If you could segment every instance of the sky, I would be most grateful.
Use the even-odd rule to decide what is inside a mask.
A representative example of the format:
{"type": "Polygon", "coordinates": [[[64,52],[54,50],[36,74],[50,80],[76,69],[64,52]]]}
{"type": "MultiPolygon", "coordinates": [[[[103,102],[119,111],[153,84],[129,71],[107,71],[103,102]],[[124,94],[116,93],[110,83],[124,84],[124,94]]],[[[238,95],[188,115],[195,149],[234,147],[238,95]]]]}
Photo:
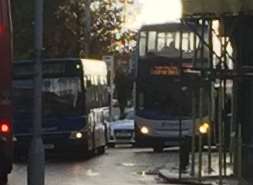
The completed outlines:
{"type": "Polygon", "coordinates": [[[128,27],[133,28],[137,28],[144,24],[164,23],[165,22],[174,22],[178,20],[181,16],[182,12],[181,7],[181,0],[135,0],[135,7],[134,5],[135,10],[129,8],[129,12],[132,14],[132,18],[131,15],[128,17],[131,17],[128,24],[128,27]]]}

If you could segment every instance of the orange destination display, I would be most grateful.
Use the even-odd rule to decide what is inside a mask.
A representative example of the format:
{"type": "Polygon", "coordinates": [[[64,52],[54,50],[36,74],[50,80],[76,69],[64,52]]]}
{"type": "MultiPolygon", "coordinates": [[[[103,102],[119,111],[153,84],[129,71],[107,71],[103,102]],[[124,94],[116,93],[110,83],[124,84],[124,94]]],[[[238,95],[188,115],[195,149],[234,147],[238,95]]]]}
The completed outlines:
{"type": "Polygon", "coordinates": [[[151,75],[158,76],[172,76],[179,75],[179,71],[177,67],[175,66],[153,66],[150,71],[151,75]]]}

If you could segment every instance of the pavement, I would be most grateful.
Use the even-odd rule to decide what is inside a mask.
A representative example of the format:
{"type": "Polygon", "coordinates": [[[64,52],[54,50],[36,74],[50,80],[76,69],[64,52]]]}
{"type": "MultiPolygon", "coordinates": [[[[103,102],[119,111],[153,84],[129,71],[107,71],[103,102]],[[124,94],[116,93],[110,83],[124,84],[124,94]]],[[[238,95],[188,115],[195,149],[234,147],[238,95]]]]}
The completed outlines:
{"type": "MultiPolygon", "coordinates": [[[[202,177],[200,181],[196,176],[192,177],[190,172],[191,164],[189,166],[187,170],[183,173],[182,174],[181,179],[179,179],[179,170],[178,166],[179,165],[175,166],[175,162],[173,166],[169,163],[166,164],[165,167],[159,170],[158,176],[163,179],[168,184],[178,184],[183,185],[181,184],[202,185],[220,185],[219,180],[219,162],[218,153],[212,153],[212,172],[208,174],[208,158],[207,153],[203,153],[203,160],[202,173],[202,177]]],[[[233,176],[232,166],[228,164],[227,163],[226,177],[222,177],[222,185],[238,185],[239,183],[233,176]]],[[[197,160],[195,162],[195,174],[198,175],[198,166],[199,164],[197,160]]],[[[195,157],[198,158],[198,152],[195,157]]],[[[229,161],[228,157],[226,161],[229,161]]]]}

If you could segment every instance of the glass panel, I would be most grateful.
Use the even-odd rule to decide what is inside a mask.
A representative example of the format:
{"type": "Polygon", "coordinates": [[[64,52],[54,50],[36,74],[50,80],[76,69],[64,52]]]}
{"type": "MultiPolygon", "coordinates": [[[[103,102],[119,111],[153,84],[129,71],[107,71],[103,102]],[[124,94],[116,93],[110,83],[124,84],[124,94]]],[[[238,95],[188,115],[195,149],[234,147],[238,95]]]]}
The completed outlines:
{"type": "MultiPolygon", "coordinates": [[[[193,51],[194,49],[194,33],[190,33],[190,45],[189,43],[190,47],[190,50],[193,51]]],[[[198,39],[198,38],[197,37],[197,39],[198,39]]]]}
{"type": "MultiPolygon", "coordinates": [[[[55,78],[51,79],[43,79],[43,85],[42,89],[43,89],[42,95],[43,101],[43,116],[54,115],[70,115],[79,114],[82,112],[83,104],[83,95],[81,89],[81,83],[79,78],[55,78]]],[[[26,113],[31,113],[33,109],[33,80],[16,80],[14,83],[14,89],[13,93],[14,101],[17,113],[28,112],[26,113]]]]}
{"type": "MultiPolygon", "coordinates": [[[[190,33],[184,33],[183,42],[183,58],[193,58],[194,56],[194,35],[196,35],[192,32],[188,32],[190,33]]],[[[197,57],[200,57],[200,40],[198,36],[196,36],[196,45],[197,53],[197,57]]]]}
{"type": "Polygon", "coordinates": [[[187,52],[189,48],[188,49],[189,44],[188,46],[189,42],[189,34],[187,33],[183,33],[182,36],[182,49],[186,52],[187,52]]]}
{"type": "Polygon", "coordinates": [[[173,57],[171,58],[179,57],[180,55],[179,49],[178,47],[180,42],[179,39],[181,39],[177,36],[178,34],[174,32],[168,33],[168,32],[166,33],[159,33],[158,38],[158,50],[157,55],[167,57],[173,57]]]}
{"type": "Polygon", "coordinates": [[[176,48],[179,49],[180,49],[180,32],[176,32],[175,45],[176,48]]]}
{"type": "Polygon", "coordinates": [[[156,34],[157,36],[156,32],[149,32],[148,43],[148,52],[155,52],[156,50],[156,34]]]}
{"type": "Polygon", "coordinates": [[[45,116],[50,115],[71,115],[81,113],[81,109],[83,102],[82,98],[83,96],[81,90],[81,83],[79,78],[56,78],[54,79],[44,79],[43,84],[43,95],[42,93],[43,101],[43,108],[44,114],[45,116]]]}
{"type": "Polygon", "coordinates": [[[141,32],[140,35],[139,51],[139,55],[142,56],[144,56],[146,53],[146,32],[141,32]]]}
{"type": "Polygon", "coordinates": [[[158,33],[158,44],[157,45],[158,49],[157,47],[158,52],[162,50],[161,49],[165,46],[165,33],[158,33]]]}
{"type": "MultiPolygon", "coordinates": [[[[141,32],[140,36],[140,43],[139,47],[140,56],[142,56],[146,55],[146,48],[148,45],[148,52],[158,56],[162,56],[172,58],[176,58],[180,57],[180,31],[172,32],[159,32],[151,31],[153,32],[148,32],[148,43],[146,43],[146,36],[147,36],[146,32],[141,32]]],[[[193,58],[194,56],[194,33],[192,32],[187,31],[187,32],[182,33],[182,52],[183,58],[193,58]]],[[[200,46],[200,40],[197,36],[196,39],[196,43],[198,52],[198,56],[199,56],[200,46]]],[[[205,56],[207,56],[207,52],[205,52],[205,56]]]]}
{"type": "Polygon", "coordinates": [[[175,47],[175,39],[174,35],[176,34],[172,33],[167,33],[166,36],[166,46],[169,46],[174,45],[175,47]]]}
{"type": "MultiPolygon", "coordinates": [[[[187,88],[186,88],[184,93],[182,95],[181,89],[181,85],[172,84],[166,88],[169,88],[166,90],[157,88],[155,89],[152,88],[144,89],[143,94],[143,101],[144,99],[143,109],[147,110],[148,111],[157,111],[166,113],[169,116],[180,116],[178,115],[187,116],[191,116],[192,110],[191,94],[191,90],[187,88]],[[173,91],[170,90],[173,89],[173,91]]],[[[139,108],[141,107],[140,105],[139,108]]]]}

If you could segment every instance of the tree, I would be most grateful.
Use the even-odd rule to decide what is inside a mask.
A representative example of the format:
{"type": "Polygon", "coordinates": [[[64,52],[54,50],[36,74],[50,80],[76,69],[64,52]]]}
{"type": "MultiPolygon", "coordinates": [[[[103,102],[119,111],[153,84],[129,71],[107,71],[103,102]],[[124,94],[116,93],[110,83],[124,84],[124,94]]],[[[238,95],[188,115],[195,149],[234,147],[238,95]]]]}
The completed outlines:
{"type": "MultiPolygon", "coordinates": [[[[117,6],[106,0],[92,0],[91,7],[91,22],[90,43],[92,43],[90,46],[90,57],[100,57],[104,54],[110,52],[116,52],[117,48],[115,47],[116,39],[117,34],[121,32],[122,28],[122,9],[118,6],[117,6]]],[[[61,5],[58,12],[58,17],[63,21],[65,26],[73,35],[77,39],[75,39],[80,47],[79,50],[82,51],[84,50],[84,42],[86,41],[85,34],[85,11],[87,10],[85,0],[71,0],[73,1],[65,0],[61,5]]],[[[132,33],[128,31],[120,35],[124,37],[129,33],[132,33]]]]}
{"type": "Polygon", "coordinates": [[[17,0],[13,1],[13,12],[14,32],[14,50],[16,58],[20,59],[25,58],[29,58],[32,56],[33,50],[33,36],[32,38],[33,32],[33,25],[34,21],[33,17],[34,13],[34,1],[32,0],[17,0]]]}
{"type": "MultiPolygon", "coordinates": [[[[30,59],[33,57],[34,49],[34,13],[35,15],[34,8],[34,0],[13,0],[13,11],[14,33],[14,43],[15,59],[30,59]]],[[[54,47],[55,40],[61,36],[63,29],[57,18],[55,13],[58,9],[58,5],[61,0],[55,0],[53,1],[49,0],[45,0],[45,14],[44,21],[45,25],[44,26],[44,38],[45,54],[47,55],[49,47],[51,52],[54,47]]]]}
{"type": "MultiPolygon", "coordinates": [[[[85,22],[86,0],[45,0],[44,36],[45,56],[50,57],[79,57],[84,50],[84,44],[87,39],[85,35],[85,22]]],[[[123,52],[127,51],[129,47],[128,44],[132,34],[134,33],[128,30],[122,31],[122,8],[116,4],[112,3],[108,0],[91,0],[91,30],[89,38],[90,40],[90,57],[99,58],[103,55],[112,52],[123,52]]],[[[33,53],[33,34],[34,0],[14,0],[14,26],[16,58],[31,58],[33,53]]]]}

